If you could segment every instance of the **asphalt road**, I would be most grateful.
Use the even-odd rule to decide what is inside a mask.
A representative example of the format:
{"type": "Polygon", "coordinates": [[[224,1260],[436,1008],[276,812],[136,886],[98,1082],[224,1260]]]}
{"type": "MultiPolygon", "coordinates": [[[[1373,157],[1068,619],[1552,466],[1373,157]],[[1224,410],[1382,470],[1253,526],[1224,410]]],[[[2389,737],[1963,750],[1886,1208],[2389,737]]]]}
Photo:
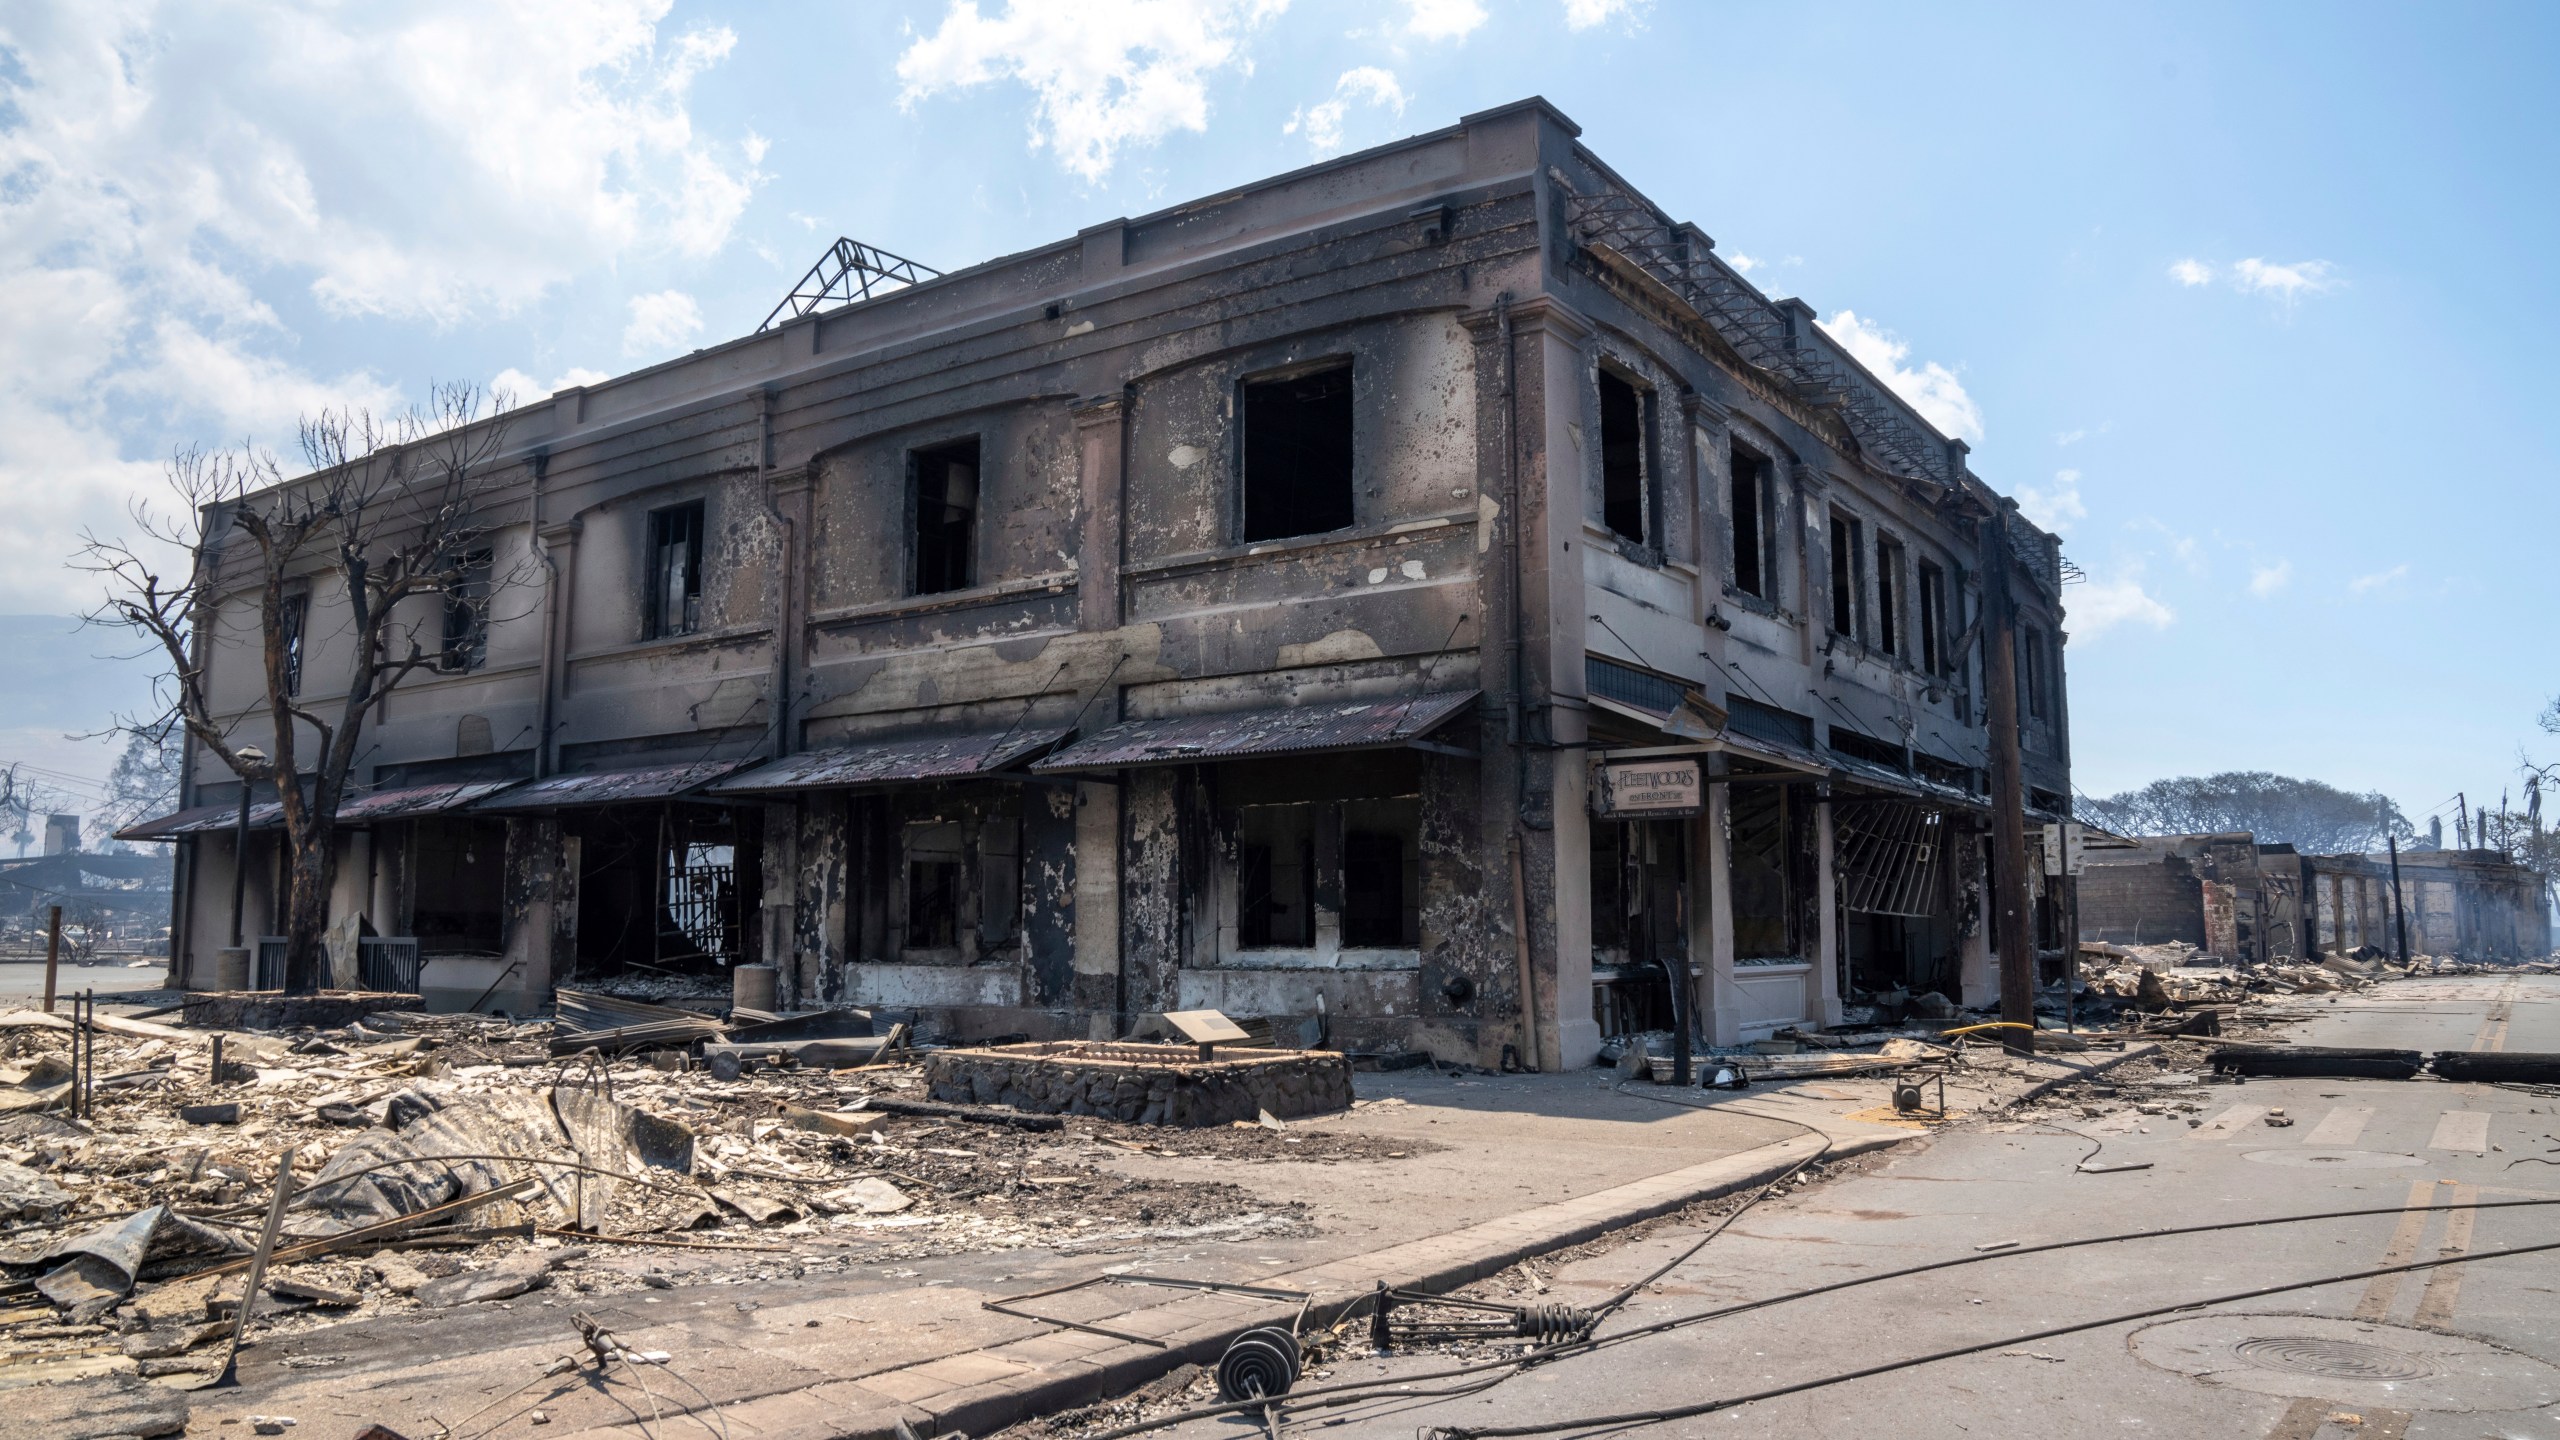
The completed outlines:
{"type": "MultiPolygon", "coordinates": [[[[101,996],[159,989],[167,976],[168,962],[163,958],[136,967],[120,960],[85,966],[69,963],[59,964],[56,979],[58,998],[86,990],[94,990],[101,996]]],[[[40,1006],[43,993],[45,965],[40,960],[33,962],[0,962],[0,1009],[40,1006]]]]}
{"type": "MultiPolygon", "coordinates": [[[[1857,1174],[1764,1203],[1611,1321],[1603,1335],[1672,1316],[1937,1259],[1986,1255],[1978,1264],[1775,1306],[1554,1362],[1476,1394],[1306,1414],[1291,1427],[1348,1439],[1409,1440],[1420,1427],[1482,1427],[1554,1422],[1695,1404],[1987,1341],[1985,1352],[1687,1418],[1612,1429],[1611,1434],[1889,1437],[2242,1436],[2286,1440],[2394,1440],[2398,1437],[2560,1437],[2560,1250],[2320,1286],[2034,1340],[2012,1339],[2045,1329],[2416,1260],[2560,1242],[2560,1206],[2469,1212],[2444,1208],[2463,1201],[2560,1200],[2560,1153],[2560,1098],[2515,1088],[2419,1081],[2291,1079],[2236,1082],[2151,1075],[2036,1122],[1993,1121],[1944,1131],[1857,1174]],[[2365,1208],[2385,1214],[2006,1257],[1994,1249],[2153,1228],[2365,1208]],[[2094,1165],[2149,1165],[2090,1174],[2077,1167],[2100,1144],[2094,1165]]],[[[2560,976],[2509,976],[2405,981],[2331,1003],[2305,1003],[2296,1043],[2560,1052],[2560,976]]],[[[1695,1242],[1695,1230],[1667,1230],[1544,1273],[1548,1299],[1587,1305],[1695,1242]]],[[[1303,1385],[1414,1373],[1448,1358],[1339,1359],[1303,1385]]],[[[1171,1433],[1195,1440],[1262,1432],[1258,1421],[1199,1421],[1171,1433]]]]}

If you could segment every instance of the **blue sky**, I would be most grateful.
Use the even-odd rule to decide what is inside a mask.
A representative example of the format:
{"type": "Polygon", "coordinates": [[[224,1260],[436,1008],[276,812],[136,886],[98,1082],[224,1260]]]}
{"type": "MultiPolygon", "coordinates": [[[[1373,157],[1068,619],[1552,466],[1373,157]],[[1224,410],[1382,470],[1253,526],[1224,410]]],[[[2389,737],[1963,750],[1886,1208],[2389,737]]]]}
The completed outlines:
{"type": "MultiPolygon", "coordinates": [[[[2533,721],[2560,685],[2552,643],[2554,268],[2559,22],[2550,6],[1798,6],[1573,0],[1098,0],[759,5],[562,0],[517,16],[483,5],[29,4],[0,19],[0,462],[0,613],[68,613],[81,586],[61,565],[82,525],[112,529],[176,442],[288,438],[297,411],[333,401],[396,405],[438,378],[507,379],[521,391],[628,369],[747,331],[839,232],[951,269],[1541,93],[1584,125],[1586,142],[1673,214],[1699,223],[1771,293],[1796,293],[1944,424],[1970,433],[1979,470],[2057,530],[2089,580],[2068,595],[2078,784],[2097,795],[2170,774],[2259,767],[2390,792],[2413,814],[2512,783],[2519,749],[2560,753],[2533,721]]],[[[0,757],[104,771],[104,748],[64,746],[58,721],[0,714],[0,757]]]]}

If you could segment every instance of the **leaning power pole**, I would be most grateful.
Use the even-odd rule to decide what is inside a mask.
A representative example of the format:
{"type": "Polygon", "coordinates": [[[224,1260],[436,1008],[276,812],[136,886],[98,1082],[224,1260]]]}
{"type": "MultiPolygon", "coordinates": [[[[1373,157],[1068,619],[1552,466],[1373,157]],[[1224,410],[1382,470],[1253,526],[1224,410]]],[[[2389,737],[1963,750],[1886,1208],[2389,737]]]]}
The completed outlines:
{"type": "Polygon", "coordinates": [[[2000,963],[2002,1021],[2030,1028],[2001,1032],[2012,1051],[2031,1052],[2036,968],[2026,861],[2023,768],[2018,722],[2017,655],[2012,553],[2006,508],[1996,495],[1987,495],[1991,512],[1983,523],[1981,550],[1987,726],[1990,740],[1990,797],[1992,816],[1993,939],[2000,963]]]}

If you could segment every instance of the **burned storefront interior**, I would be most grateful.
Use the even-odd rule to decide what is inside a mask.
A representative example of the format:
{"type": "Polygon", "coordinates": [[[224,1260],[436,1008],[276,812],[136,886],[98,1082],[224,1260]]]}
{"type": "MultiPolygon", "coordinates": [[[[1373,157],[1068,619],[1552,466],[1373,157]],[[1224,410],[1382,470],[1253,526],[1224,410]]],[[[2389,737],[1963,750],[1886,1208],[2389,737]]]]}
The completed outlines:
{"type": "MultiPolygon", "coordinates": [[[[750,334],[627,377],[566,389],[505,416],[512,489],[460,600],[420,608],[444,655],[383,700],[343,811],[333,916],[433,1004],[533,1012],[563,983],[728,994],[742,972],[770,978],[772,1009],[862,1005],[949,1040],[1115,1041],[1168,1012],[1213,1009],[1346,1049],[1548,1069],[1589,1063],[1606,1037],[1682,1028],[1708,1046],[1997,995],[1990,850],[1997,732],[2015,726],[2029,828],[2057,820],[2070,787],[2060,552],[1968,468],[1964,443],[1940,434],[1786,300],[1773,300],[1609,169],[1553,107],[1528,100],[1434,132],[963,270],[846,270],[750,334]],[[1995,715],[1995,673],[2017,675],[2015,714],[1995,715]]],[[[227,954],[272,933],[276,880],[209,756],[196,756],[182,811],[141,828],[186,846],[175,968],[190,988],[223,986],[227,954]]],[[[205,632],[212,689],[252,733],[261,709],[243,591],[205,632]]],[[[325,689],[334,662],[327,587],[313,589],[306,685],[325,689]]],[[[2065,913],[2070,878],[2035,878],[2037,913],[2065,913]]]]}

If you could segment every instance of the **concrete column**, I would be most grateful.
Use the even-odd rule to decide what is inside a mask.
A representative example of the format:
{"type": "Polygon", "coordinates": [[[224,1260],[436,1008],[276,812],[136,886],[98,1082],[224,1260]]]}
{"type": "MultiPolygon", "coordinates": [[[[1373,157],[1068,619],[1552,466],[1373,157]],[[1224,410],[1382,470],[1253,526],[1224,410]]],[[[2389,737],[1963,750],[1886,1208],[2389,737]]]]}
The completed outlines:
{"type": "Polygon", "coordinates": [[[1120,872],[1121,797],[1118,787],[1104,784],[1079,784],[1076,796],[1071,1008],[1085,1015],[1089,1037],[1098,1040],[1116,1039],[1122,963],[1120,872]]]}
{"type": "Polygon", "coordinates": [[[1073,409],[1080,467],[1081,545],[1076,561],[1079,575],[1080,627],[1087,632],[1117,629],[1122,619],[1121,582],[1126,402],[1121,394],[1082,400],[1073,409]]]}
{"type": "MultiPolygon", "coordinates": [[[[1691,893],[1702,897],[1696,908],[1703,923],[1704,945],[1694,953],[1701,955],[1702,1014],[1709,1043],[1720,1046],[1740,1044],[1741,1010],[1736,974],[1731,895],[1730,822],[1730,784],[1707,785],[1705,811],[1700,823],[1702,842],[1698,847],[1698,878],[1691,893]]],[[[1724,769],[1721,756],[1708,757],[1712,772],[1724,769]]]]}
{"type": "MultiPolygon", "coordinates": [[[[1588,775],[1581,763],[1559,763],[1552,766],[1553,829],[1548,833],[1551,845],[1532,848],[1531,859],[1549,868],[1547,876],[1530,875],[1530,891],[1536,895],[1542,878],[1551,881],[1553,922],[1553,994],[1542,1008],[1549,1020],[1549,1030],[1541,1036],[1541,1056],[1553,1057],[1553,1068],[1574,1069],[1592,1064],[1602,1037],[1593,1011],[1591,943],[1592,916],[1589,877],[1590,817],[1588,813],[1588,775]]],[[[1581,711],[1574,711],[1575,729],[1580,730],[1581,711]]]]}
{"type": "Polygon", "coordinates": [[[797,942],[797,894],[799,815],[796,803],[769,803],[761,807],[762,831],[760,925],[762,962],[776,969],[777,1005],[786,1010],[804,1007],[817,993],[816,977],[806,965],[797,942]]]}
{"type": "Polygon", "coordinates": [[[554,948],[560,831],[556,818],[509,818],[505,823],[504,887],[502,892],[504,960],[514,967],[483,1008],[503,1008],[520,1015],[546,1001],[556,981],[554,948]]]}
{"type": "Polygon", "coordinates": [[[1823,1026],[1837,1025],[1843,1016],[1840,975],[1842,937],[1839,932],[1836,895],[1834,819],[1832,801],[1827,796],[1816,801],[1817,868],[1816,873],[1817,953],[1809,995],[1816,1017],[1823,1026]]]}

